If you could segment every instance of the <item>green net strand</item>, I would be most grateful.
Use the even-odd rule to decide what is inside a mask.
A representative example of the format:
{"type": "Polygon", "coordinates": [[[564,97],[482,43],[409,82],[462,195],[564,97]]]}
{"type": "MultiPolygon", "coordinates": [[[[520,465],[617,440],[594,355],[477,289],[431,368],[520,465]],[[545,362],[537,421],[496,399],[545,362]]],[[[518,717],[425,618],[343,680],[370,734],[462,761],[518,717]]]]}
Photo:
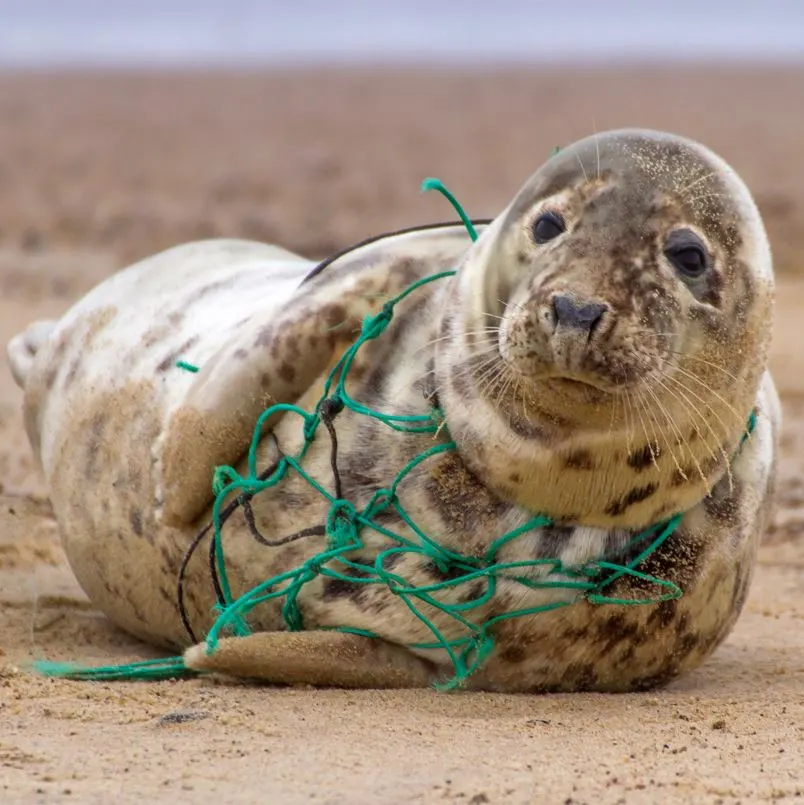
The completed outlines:
{"type": "Polygon", "coordinates": [[[421,191],[426,192],[432,190],[439,192],[450,202],[458,214],[468,233],[472,241],[476,241],[478,237],[476,230],[471,220],[455,197],[438,178],[428,177],[421,183],[421,191]]]}
{"type": "Polygon", "coordinates": [[[330,372],[325,382],[323,394],[316,409],[319,413],[321,406],[327,399],[339,410],[344,406],[359,414],[371,417],[400,432],[417,433],[434,433],[440,425],[440,418],[434,418],[433,413],[422,415],[396,415],[379,412],[365,406],[351,398],[346,390],[345,383],[355,357],[365,343],[380,336],[391,322],[395,306],[420,287],[435,281],[454,276],[456,272],[451,270],[441,272],[416,281],[402,292],[384,304],[382,310],[374,316],[367,317],[363,324],[361,335],[330,372]],[[333,383],[335,384],[335,393],[330,397],[333,383]],[[339,380],[335,383],[336,374],[339,380]]]}
{"type": "Polygon", "coordinates": [[[123,681],[133,679],[156,681],[179,678],[192,674],[192,670],[186,667],[181,656],[149,660],[128,664],[92,667],[88,668],[71,663],[40,661],[33,663],[33,668],[37,673],[47,676],[65,678],[81,681],[123,681]]]}
{"type": "MultiPolygon", "coordinates": [[[[222,595],[217,618],[206,637],[207,652],[213,654],[223,634],[247,635],[247,614],[258,605],[282,599],[281,615],[288,631],[305,629],[299,599],[304,587],[319,576],[359,585],[381,585],[395,595],[432,635],[432,641],[414,643],[411,649],[444,651],[453,667],[453,677],[439,687],[446,690],[461,686],[494,650],[493,627],[502,620],[550,611],[574,603],[581,598],[595,604],[619,604],[656,603],[683,595],[678,585],[638,571],[636,567],[675,531],[681,515],[635,536],[632,546],[654,539],[626,566],[602,560],[579,567],[567,567],[558,559],[540,559],[505,563],[497,560],[500,549],[524,534],[552,524],[550,517],[539,515],[493,541],[483,558],[466,556],[446,548],[420,528],[403,507],[396,494],[401,481],[416,467],[436,455],[457,449],[453,441],[433,445],[406,463],[388,487],[378,489],[361,512],[348,500],[339,499],[306,473],[302,465],[304,455],[317,434],[325,405],[336,414],[345,409],[373,418],[402,433],[436,433],[443,425],[443,414],[435,408],[427,415],[387,414],[367,407],[350,396],[345,386],[353,363],[361,347],[382,335],[392,320],[396,306],[422,286],[454,276],[456,271],[444,271],[419,280],[385,303],[378,314],[365,318],[359,336],[327,375],[322,394],[312,414],[292,405],[275,405],[265,411],[257,422],[249,452],[248,477],[242,479],[232,467],[220,467],[216,476],[218,496],[213,511],[214,554],[222,595]],[[278,484],[291,468],[331,504],[325,527],[326,547],[299,566],[266,580],[233,601],[226,571],[220,517],[222,503],[232,494],[247,492],[252,495],[278,484]],[[262,439],[264,422],[281,412],[298,414],[305,422],[304,445],[296,457],[284,456],[268,479],[257,478],[256,451],[262,439]],[[568,598],[504,613],[478,624],[467,616],[493,599],[500,579],[516,582],[532,590],[563,589],[571,593],[568,598]],[[426,585],[412,585],[385,566],[390,557],[401,554],[412,554],[425,558],[450,579],[426,585]],[[660,588],[656,596],[635,600],[607,597],[602,591],[625,574],[660,588]],[[378,553],[372,564],[355,561],[348,556],[365,547],[361,534],[367,528],[389,539],[393,546],[378,553]],[[485,590],[474,599],[452,604],[439,599],[438,594],[479,579],[486,581],[485,590]],[[391,507],[415,537],[414,541],[374,521],[377,515],[391,507]],[[429,609],[447,616],[467,635],[450,640],[427,613],[429,609]]],[[[461,206],[438,180],[427,179],[422,188],[439,190],[453,203],[473,240],[478,237],[461,206]]],[[[345,625],[332,629],[377,638],[378,633],[345,625]]]]}
{"type": "MultiPolygon", "coordinates": [[[[422,463],[457,449],[447,435],[406,463],[389,485],[376,490],[362,510],[339,496],[335,452],[332,463],[336,473],[335,492],[328,490],[304,470],[303,461],[323,422],[327,427],[336,451],[331,421],[345,409],[375,419],[395,431],[408,434],[441,433],[445,426],[443,414],[436,406],[426,415],[403,415],[376,411],[351,398],[345,385],[356,354],[368,342],[381,336],[392,320],[397,305],[425,285],[453,277],[456,271],[445,271],[420,279],[386,302],[378,313],[365,319],[359,336],[327,375],[322,394],[312,412],[287,402],[270,406],[258,417],[248,451],[245,476],[229,465],[216,468],[213,479],[211,567],[216,577],[217,616],[206,638],[206,652],[213,655],[223,635],[245,636],[252,632],[246,617],[256,606],[281,599],[281,616],[288,631],[305,629],[300,596],[306,585],[318,578],[335,579],[357,585],[382,586],[399,599],[432,638],[408,645],[412,650],[444,652],[452,667],[452,677],[434,686],[441,691],[460,688],[494,651],[494,626],[508,619],[544,613],[584,601],[592,605],[647,606],[683,596],[677,584],[638,570],[641,565],[673,535],[684,514],[680,513],[635,535],[620,555],[633,557],[621,564],[606,556],[574,567],[552,558],[503,562],[498,556],[505,546],[527,533],[554,523],[542,513],[493,540],[483,557],[464,555],[444,546],[422,530],[405,509],[397,495],[401,482],[422,463]],[[323,549],[296,567],[268,579],[234,599],[227,571],[222,529],[224,505],[233,499],[241,502],[281,483],[291,471],[301,477],[329,503],[323,549]],[[274,466],[260,475],[256,457],[269,421],[278,415],[297,416],[302,420],[304,441],[296,456],[282,455],[274,466]],[[500,583],[516,583],[529,590],[563,590],[566,596],[537,605],[513,610],[480,621],[480,610],[494,598],[500,583]],[[429,562],[446,578],[426,585],[415,585],[388,567],[402,555],[429,562]],[[606,588],[626,577],[655,588],[657,594],[636,598],[606,596],[606,588]],[[390,546],[379,551],[371,562],[358,561],[353,554],[366,547],[361,535],[367,530],[387,539],[390,546]],[[452,603],[439,596],[480,579],[486,586],[473,598],[452,603]],[[376,521],[385,512],[393,512],[409,531],[408,537],[376,521]],[[462,635],[451,638],[444,634],[444,622],[462,635]]],[[[178,656],[161,660],[85,669],[64,663],[36,663],[39,673],[78,679],[165,679],[193,673],[178,656]]],[[[460,205],[438,179],[426,179],[421,189],[440,191],[453,204],[473,241],[478,235],[460,205]]],[[[383,637],[376,632],[345,624],[324,629],[373,638],[383,637]]],[[[752,433],[757,416],[752,412],[743,441],[752,433]]]]}

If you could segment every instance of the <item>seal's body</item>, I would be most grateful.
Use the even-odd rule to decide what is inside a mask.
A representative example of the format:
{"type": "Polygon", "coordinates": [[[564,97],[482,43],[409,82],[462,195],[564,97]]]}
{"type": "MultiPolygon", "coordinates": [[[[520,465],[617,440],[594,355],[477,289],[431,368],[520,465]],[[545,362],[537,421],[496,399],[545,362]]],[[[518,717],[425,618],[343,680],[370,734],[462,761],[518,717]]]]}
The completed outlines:
{"type": "MultiPolygon", "coordinates": [[[[314,406],[328,371],[359,333],[362,320],[416,280],[450,268],[458,274],[423,286],[400,302],[387,332],[362,347],[347,379],[350,396],[372,409],[395,415],[426,415],[436,403],[446,418],[439,433],[403,434],[347,408],[337,418],[341,495],[360,508],[409,461],[435,444],[454,440],[458,450],[434,455],[414,468],[398,488],[399,501],[415,523],[448,550],[480,558],[496,538],[544,512],[555,522],[503,545],[498,562],[554,558],[575,568],[593,560],[625,561],[635,533],[684,511],[679,530],[638,568],[681,586],[681,600],[627,607],[578,601],[565,608],[498,622],[494,652],[467,684],[492,690],[630,690],[659,684],[700,663],[729,632],[745,600],[759,541],[771,509],[779,405],[766,366],[774,283],[767,238],[749,192],[726,164],[698,144],[654,132],[620,131],[589,138],[552,157],[472,245],[462,227],[448,225],[387,236],[348,251],[311,274],[312,263],[275,248],[238,240],[185,245],[140,263],[99,285],[53,326],[38,324],[9,344],[11,367],[25,389],[27,431],[42,463],[68,557],[89,598],[118,624],[148,641],[173,648],[189,643],[176,606],[176,580],[183,554],[210,514],[212,469],[219,464],[242,464],[257,416],[273,402],[314,406]],[[180,360],[199,367],[197,374],[178,366],[180,360]],[[753,411],[757,425],[744,438],[753,411]]],[[[188,665],[281,682],[370,686],[426,685],[450,672],[444,652],[424,647],[432,634],[389,589],[320,576],[306,584],[298,597],[306,632],[284,633],[279,601],[254,609],[249,618],[256,635],[223,640],[209,657],[199,645],[185,654],[188,665]],[[342,625],[370,631],[384,639],[328,631],[342,625]]],[[[255,525],[275,546],[254,540],[242,509],[229,520],[223,542],[235,596],[323,551],[328,503],[298,476],[291,476],[252,499],[255,525]]],[[[575,596],[570,588],[529,589],[513,579],[500,578],[493,596],[466,616],[479,621],[575,596]]],[[[210,627],[215,599],[203,550],[187,565],[185,600],[192,629],[199,636],[210,627]]],[[[259,468],[300,450],[303,422],[288,413],[275,421],[259,448],[259,468]]],[[[393,571],[417,586],[443,582],[445,576],[425,556],[401,553],[393,571]]],[[[334,493],[329,440],[315,439],[305,457],[305,471],[334,493]]],[[[606,592],[615,598],[644,599],[646,583],[626,575],[606,592]]],[[[481,598],[483,585],[446,587],[441,598],[454,604],[481,598]]],[[[388,538],[366,529],[359,562],[371,562],[388,538]]],[[[430,617],[449,640],[463,635],[458,622],[433,610],[430,617]]],[[[386,512],[389,529],[417,538],[399,518],[386,512]]]]}

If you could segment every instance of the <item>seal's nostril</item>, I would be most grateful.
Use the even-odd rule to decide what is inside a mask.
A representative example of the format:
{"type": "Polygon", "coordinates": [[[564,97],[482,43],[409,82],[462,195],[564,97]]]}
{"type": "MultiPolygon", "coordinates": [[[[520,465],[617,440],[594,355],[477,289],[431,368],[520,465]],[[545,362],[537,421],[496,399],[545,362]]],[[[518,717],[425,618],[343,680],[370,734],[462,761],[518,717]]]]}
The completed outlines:
{"type": "Polygon", "coordinates": [[[557,326],[561,326],[583,330],[591,335],[607,310],[607,306],[599,303],[582,303],[568,296],[554,296],[553,301],[553,309],[557,326]]]}

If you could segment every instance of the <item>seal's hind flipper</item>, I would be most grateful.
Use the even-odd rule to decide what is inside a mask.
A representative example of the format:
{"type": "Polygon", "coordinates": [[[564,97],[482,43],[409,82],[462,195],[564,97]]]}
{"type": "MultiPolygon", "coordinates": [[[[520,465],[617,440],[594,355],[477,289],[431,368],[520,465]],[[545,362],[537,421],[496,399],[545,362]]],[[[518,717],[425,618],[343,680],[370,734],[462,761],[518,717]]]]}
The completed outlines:
{"type": "Polygon", "coordinates": [[[7,345],[7,356],[12,375],[19,388],[24,388],[36,355],[40,348],[48,339],[56,324],[54,320],[41,320],[33,323],[22,332],[13,337],[7,345]]]}
{"type": "Polygon", "coordinates": [[[192,670],[214,672],[241,678],[258,679],[272,684],[311,685],[322,687],[365,688],[419,688],[428,686],[435,678],[435,669],[430,664],[401,647],[377,638],[331,631],[312,631],[308,632],[263,632],[247,636],[220,639],[213,652],[208,654],[206,642],[190,648],[184,655],[185,665],[192,670]]]}

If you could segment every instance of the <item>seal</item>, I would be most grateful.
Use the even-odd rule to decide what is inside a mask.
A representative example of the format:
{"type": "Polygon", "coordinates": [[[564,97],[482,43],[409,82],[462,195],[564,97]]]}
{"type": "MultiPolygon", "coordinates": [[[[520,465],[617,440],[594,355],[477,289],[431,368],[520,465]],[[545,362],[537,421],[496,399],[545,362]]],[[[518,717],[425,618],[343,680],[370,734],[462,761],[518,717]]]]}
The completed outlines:
{"type": "MultiPolygon", "coordinates": [[[[25,425],[44,472],[67,557],[92,602],[124,629],[156,645],[182,650],[188,667],[281,683],[375,687],[421,686],[443,679],[449,665],[445,651],[425,645],[432,635],[390,588],[318,575],[298,592],[305,631],[287,632],[277,600],[250,612],[251,636],[223,638],[211,655],[182,625],[176,597],[176,578],[190,542],[210,518],[212,471],[220,463],[242,468],[255,421],[268,404],[295,403],[308,409],[318,400],[326,374],[388,298],[433,273],[455,268],[455,275],[420,287],[401,301],[385,334],[361,347],[349,374],[349,394],[362,405],[394,415],[426,415],[436,403],[445,418],[440,432],[403,434],[347,408],[337,417],[341,496],[361,508],[416,455],[451,438],[457,450],[432,454],[406,474],[396,493],[410,519],[446,549],[481,558],[495,538],[544,512],[553,521],[504,544],[498,560],[513,563],[545,558],[578,568],[593,560],[625,561],[637,532],[681,512],[680,526],[638,569],[680,586],[683,597],[643,606],[595,605],[587,601],[495,623],[495,650],[466,684],[470,688],[501,691],[624,691],[651,688],[699,665],[729,633],[746,599],[758,545],[771,512],[780,408],[767,368],[774,286],[770,248],[760,216],[745,184],[723,160],[701,145],[678,136],[645,130],[622,130],[591,136],[555,154],[529,179],[507,208],[470,243],[462,226],[442,225],[378,237],[315,265],[278,248],[245,241],[208,241],[180,246],[124,270],[95,287],[56,323],[39,322],[9,344],[11,370],[25,390],[25,425]],[[200,368],[196,374],[177,367],[180,359],[200,368]]],[[[226,560],[235,596],[325,550],[328,502],[299,476],[288,475],[282,483],[253,497],[250,518],[265,540],[253,539],[245,511],[237,510],[227,523],[226,560]]],[[[518,608],[542,607],[578,597],[567,587],[530,587],[504,575],[468,618],[484,621],[518,608]]],[[[186,563],[184,601],[191,633],[209,631],[215,598],[203,550],[186,563]]],[[[305,438],[299,417],[279,413],[270,423],[257,452],[259,469],[300,450],[305,438]]],[[[444,582],[444,572],[422,553],[399,554],[393,571],[416,586],[444,582]]],[[[318,438],[304,455],[305,472],[333,493],[329,442],[318,438]]],[[[614,599],[644,598],[646,580],[624,575],[611,585],[614,599]]],[[[371,563],[388,540],[368,529],[357,561],[371,563]]],[[[453,604],[480,598],[480,589],[447,585],[440,595],[453,604]]],[[[449,641],[460,638],[459,624],[434,611],[431,618],[449,641]]],[[[384,522],[415,541],[417,535],[390,509],[384,522]]]]}

